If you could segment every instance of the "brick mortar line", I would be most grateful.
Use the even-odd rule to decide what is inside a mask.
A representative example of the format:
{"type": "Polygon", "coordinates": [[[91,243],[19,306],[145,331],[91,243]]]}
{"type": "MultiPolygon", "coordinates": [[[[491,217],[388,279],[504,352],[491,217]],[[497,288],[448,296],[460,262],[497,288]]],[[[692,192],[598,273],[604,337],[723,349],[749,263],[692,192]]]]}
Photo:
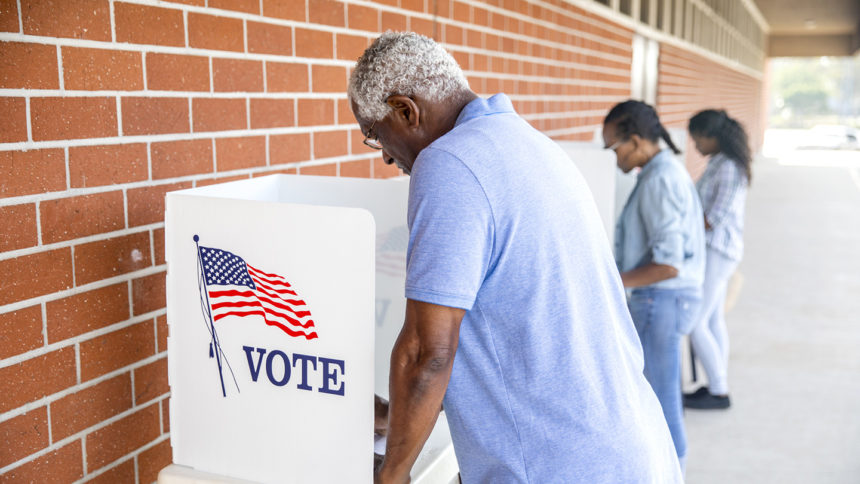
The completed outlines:
{"type": "MultiPolygon", "coordinates": [[[[80,347],[80,342],[75,342],[74,345],[75,356],[76,374],[76,382],[74,386],[78,386],[82,384],[81,374],[81,370],[80,347]]],[[[6,359],[4,361],[0,363],[5,363],[6,359]]]]}
{"type": "Polygon", "coordinates": [[[19,31],[21,33],[23,33],[23,13],[21,4],[21,0],[16,0],[17,6],[17,16],[19,31]]]}
{"type": "MultiPolygon", "coordinates": [[[[137,405],[136,400],[137,400],[136,396],[135,387],[135,373],[134,369],[129,371],[130,377],[131,390],[132,404],[132,408],[136,407],[137,405]]],[[[154,327],[157,324],[153,324],[154,327]]]]}
{"type": "Polygon", "coordinates": [[[694,43],[646,25],[600,4],[586,0],[566,0],[585,10],[613,21],[620,25],[631,29],[636,33],[656,40],[661,43],[695,54],[705,57],[712,61],[735,71],[746,74],[761,80],[764,73],[721,54],[706,49],[694,43]]]}
{"type": "MultiPolygon", "coordinates": [[[[571,78],[558,78],[559,82],[551,83],[557,86],[574,86],[579,85],[591,87],[612,88],[627,88],[631,84],[628,82],[602,81],[571,78]]],[[[469,76],[482,77],[488,79],[495,79],[510,80],[526,82],[540,82],[535,79],[544,79],[539,76],[534,76],[498,73],[493,72],[492,75],[480,75],[481,71],[463,71],[468,78],[469,76]]]]}
{"type": "Polygon", "coordinates": [[[139,478],[137,466],[137,458],[144,452],[160,444],[164,441],[170,439],[170,435],[169,433],[163,434],[151,442],[128,454],[122,456],[114,461],[110,464],[99,469],[94,473],[85,475],[82,479],[76,480],[74,484],[86,482],[114,469],[124,462],[123,459],[130,457],[135,460],[135,465],[136,475],[135,473],[136,482],[139,482],[139,478]]]}
{"type": "Polygon", "coordinates": [[[175,141],[186,141],[213,138],[240,137],[248,137],[268,135],[293,134],[302,134],[316,132],[325,132],[354,129],[358,123],[335,125],[298,126],[291,127],[256,129],[250,130],[244,129],[240,130],[182,133],[125,136],[121,137],[91,138],[27,142],[0,143],[0,151],[25,151],[37,149],[44,149],[74,147],[144,143],[153,143],[175,141]]]}
{"type": "MultiPolygon", "coordinates": [[[[142,233],[148,230],[160,228],[163,222],[157,222],[149,224],[143,225],[90,235],[78,238],[72,239],[20,249],[0,253],[0,261],[8,260],[38,253],[46,252],[69,247],[73,248],[79,245],[107,240],[113,238],[142,233]]],[[[74,197],[79,195],[73,195],[69,197],[60,197],[42,200],[40,202],[74,197]]],[[[98,192],[87,193],[87,195],[105,193],[102,191],[98,192]]],[[[114,189],[108,191],[117,191],[113,185],[107,187],[114,189]]],[[[10,305],[0,306],[0,314],[3,308],[10,305]]]]}
{"type": "MultiPolygon", "coordinates": [[[[593,72],[620,75],[629,75],[629,70],[609,67],[598,66],[574,62],[564,62],[544,57],[526,56],[502,51],[498,51],[480,48],[443,43],[442,45],[446,47],[449,51],[483,55],[497,59],[499,58],[513,61],[526,62],[554,67],[560,66],[593,72]]],[[[614,61],[620,64],[630,65],[632,57],[626,57],[614,61]]],[[[557,77],[552,77],[544,76],[543,79],[564,79],[557,77]]],[[[603,55],[595,55],[594,57],[607,58],[603,55]]],[[[480,72],[493,72],[491,71],[477,71],[480,72]]]]}
{"type": "MultiPolygon", "coordinates": [[[[100,194],[123,189],[148,188],[181,182],[206,180],[214,176],[215,179],[241,175],[250,175],[261,174],[269,171],[273,168],[289,168],[303,164],[307,164],[310,160],[234,170],[215,173],[199,174],[155,180],[145,180],[121,184],[105,185],[96,187],[80,188],[37,194],[25,195],[0,199],[0,207],[62,199],[86,195],[100,194]]],[[[42,245],[9,251],[0,253],[0,261],[12,258],[11,253],[15,257],[28,254],[35,247],[39,247],[43,250],[66,247],[72,242],[78,244],[82,241],[92,241],[103,240],[100,233],[88,236],[42,245]]],[[[356,161],[376,155],[375,153],[364,153],[360,154],[347,155],[325,158],[331,162],[342,161],[356,161]]],[[[121,235],[125,232],[134,233],[144,228],[152,228],[156,224],[145,224],[138,226],[103,233],[106,234],[121,235]]],[[[324,130],[327,131],[351,131],[348,129],[341,130],[324,130]]]]}
{"type": "Polygon", "coordinates": [[[605,116],[607,110],[602,109],[600,110],[577,111],[575,115],[570,115],[569,112],[545,112],[533,114],[521,115],[522,118],[528,121],[534,120],[555,119],[562,119],[571,118],[571,119],[596,116],[605,116]]]}
{"type": "MultiPolygon", "coordinates": [[[[620,25],[611,18],[601,14],[601,19],[594,19],[580,13],[570,11],[543,1],[539,1],[525,0],[529,3],[579,21],[594,26],[609,30],[617,29],[620,25]]],[[[566,3],[573,6],[590,13],[597,14],[588,8],[584,8],[585,5],[592,8],[593,0],[580,1],[572,0],[566,0],[566,3]]],[[[472,1],[466,0],[468,4],[479,5],[483,8],[499,13],[509,11],[502,8],[490,5],[486,5],[472,1]]],[[[606,43],[606,39],[603,39],[597,35],[584,33],[600,43],[606,43]]],[[[514,12],[514,14],[526,19],[531,19],[532,17],[514,12]]],[[[558,25],[551,22],[541,21],[551,25],[558,25]]],[[[622,43],[613,41],[615,43],[619,45],[622,43]]],[[[630,48],[630,46],[626,46],[623,48],[630,48]]],[[[569,30],[578,31],[574,29],[567,29],[569,30]]]]}
{"type": "MultiPolygon", "coordinates": [[[[528,22],[548,29],[566,33],[576,33],[581,37],[601,44],[626,50],[632,50],[632,46],[618,41],[606,39],[596,35],[548,21],[539,19],[491,5],[467,0],[465,3],[518,20],[528,22]]],[[[526,2],[582,22],[589,25],[612,31],[620,26],[611,20],[601,22],[574,12],[571,12],[544,2],[525,0],[526,2]]],[[[457,26],[466,25],[472,30],[484,31],[488,29],[492,32],[503,32],[511,35],[545,42],[555,45],[566,45],[566,44],[549,41],[535,37],[531,37],[515,32],[508,32],[497,30],[491,27],[475,26],[470,23],[448,18],[439,18],[440,23],[449,23],[456,22],[457,26]]],[[[573,2],[567,1],[570,5],[578,6],[573,2]]]]}
{"type": "MultiPolygon", "coordinates": [[[[669,61],[669,59],[664,58],[660,64],[661,68],[673,73],[680,74],[694,73],[701,74],[701,71],[690,66],[690,63],[697,64],[698,59],[679,59],[679,61],[684,63],[684,65],[677,65],[669,61]]],[[[730,69],[706,57],[705,60],[709,62],[713,62],[719,69],[730,69]]],[[[744,75],[748,77],[755,77],[742,73],[738,73],[735,71],[737,74],[744,75]]]]}
{"type": "Polygon", "coordinates": [[[352,60],[326,59],[313,57],[287,56],[272,54],[249,53],[233,51],[222,51],[218,50],[143,44],[117,43],[69,38],[40,36],[16,33],[0,32],[0,41],[28,43],[57,46],[60,51],[62,47],[76,47],[120,51],[195,56],[203,57],[210,56],[227,59],[270,61],[290,63],[309,63],[313,64],[352,67],[356,62],[352,60]]]}
{"type": "MultiPolygon", "coordinates": [[[[516,53],[442,42],[443,46],[450,51],[477,54],[506,59],[553,66],[560,65],[558,61],[544,57],[522,55],[516,53]]],[[[90,96],[102,94],[109,95],[131,96],[157,93],[164,97],[176,97],[180,96],[201,97],[206,91],[161,91],[145,90],[141,91],[85,90],[70,91],[60,90],[68,95],[74,93],[81,95],[85,93],[90,96]]],[[[285,59],[310,66],[318,65],[323,66],[352,67],[355,62],[327,59],[290,57],[266,55],[264,59],[249,59],[253,60],[284,62],[285,59]]],[[[567,45],[563,50],[614,61],[621,64],[626,64],[630,61],[628,57],[580,48],[567,45]]],[[[624,70],[571,62],[560,63],[566,67],[595,72],[617,74],[624,72],[624,70]]],[[[230,96],[231,92],[214,92],[212,69],[212,58],[211,53],[198,57],[208,57],[210,65],[210,93],[220,97],[230,96]]],[[[112,48],[113,44],[109,44],[103,50],[120,50],[147,53],[159,53],[152,49],[120,49],[112,48]]],[[[40,93],[55,93],[55,90],[13,89],[2,89],[3,92],[22,91],[40,93]]],[[[270,94],[275,95],[284,95],[284,93],[248,92],[240,92],[231,93],[252,94],[258,96],[270,94]]],[[[239,54],[236,58],[246,60],[256,54],[239,54]]],[[[60,38],[46,38],[32,36],[36,39],[47,39],[61,41],[68,40],[60,38]]],[[[323,95],[336,93],[316,93],[310,92],[305,94],[323,95]]],[[[137,44],[120,44],[126,48],[137,44]]],[[[4,40],[4,34],[0,32],[0,41],[4,40]]]]}
{"type": "MultiPolygon", "coordinates": [[[[209,73],[208,71],[209,79],[209,93],[215,93],[214,86],[214,78],[213,57],[208,55],[208,63],[209,73]]],[[[263,61],[264,66],[265,65],[266,61],[263,61]]]]}
{"type": "Polygon", "coordinates": [[[586,133],[591,132],[598,126],[596,123],[595,125],[583,126],[578,126],[570,128],[564,128],[553,130],[544,131],[543,133],[549,137],[570,134],[586,133]]]}
{"type": "Polygon", "coordinates": [[[115,4],[114,0],[109,0],[109,17],[111,29],[111,42],[116,42],[116,32],[115,9],[115,4]]]}
{"type": "MultiPolygon", "coordinates": [[[[380,13],[384,11],[403,14],[407,17],[416,17],[479,32],[519,39],[533,44],[564,49],[603,57],[607,55],[602,51],[564,44],[522,34],[497,30],[488,26],[477,26],[470,23],[446,18],[438,18],[432,14],[414,11],[368,2],[352,2],[346,1],[345,4],[353,4],[377,9],[380,13]]],[[[285,20],[229,11],[222,11],[228,15],[217,15],[223,17],[230,17],[293,27],[293,38],[297,27],[319,31],[369,37],[378,37],[379,33],[285,20]]],[[[613,41],[585,32],[488,5],[474,4],[494,12],[517,18],[553,30],[575,35],[609,47],[632,51],[632,46],[621,42],[613,41]]],[[[292,58],[303,59],[296,56],[283,56],[194,48],[189,46],[186,39],[186,47],[156,46],[144,44],[119,44],[129,50],[157,51],[163,49],[186,52],[191,51],[214,53],[225,53],[222,57],[277,59],[292,58]]],[[[104,44],[106,42],[56,38],[48,37],[56,43],[63,45],[78,45],[85,43],[92,45],[104,44]]],[[[600,26],[611,30],[612,25],[597,24],[594,20],[574,13],[581,21],[587,24],[600,26]]],[[[175,10],[181,10],[186,13],[192,10],[197,10],[211,14],[207,8],[190,6],[176,6],[175,10]]],[[[334,62],[345,65],[353,65],[354,61],[309,58],[316,59],[318,63],[327,63],[334,62]]],[[[129,0],[127,3],[151,6],[164,6],[156,2],[137,0],[129,0]]],[[[34,41],[47,38],[39,36],[20,36],[32,37],[34,41]]],[[[115,41],[106,45],[115,46],[115,41]]],[[[187,38],[187,20],[185,28],[187,38]]],[[[1,41],[4,35],[0,34],[1,41]]],[[[548,6],[543,8],[552,9],[548,6]]]]}
{"type": "MultiPolygon", "coordinates": [[[[516,34],[500,31],[493,30],[492,32],[481,32],[503,37],[512,38],[516,36],[521,37],[520,41],[542,46],[593,57],[614,60],[617,62],[625,62],[626,57],[619,54],[610,54],[602,51],[584,48],[567,44],[551,42],[538,42],[539,38],[526,36],[525,34],[516,34]]],[[[506,52],[502,50],[488,50],[484,48],[449,42],[439,42],[447,49],[452,50],[455,48],[470,49],[518,56],[531,59],[543,59],[550,63],[554,60],[550,58],[533,56],[523,56],[506,52]]],[[[454,25],[463,29],[460,25],[454,25]]],[[[470,24],[461,23],[465,26],[470,24]]]]}
{"type": "Polygon", "coordinates": [[[163,402],[159,402],[159,430],[162,435],[165,433],[164,430],[164,417],[163,402]]]}
{"type": "MultiPolygon", "coordinates": [[[[182,10],[183,16],[184,39],[185,43],[185,48],[190,48],[189,32],[188,25],[189,25],[188,18],[188,10],[182,10]]],[[[132,1],[128,3],[133,3],[132,1]]]]}
{"type": "Polygon", "coordinates": [[[82,90],[15,89],[0,88],[0,97],[15,97],[26,96],[39,98],[44,97],[76,98],[83,97],[101,98],[108,97],[131,98],[140,97],[150,99],[186,98],[193,99],[239,99],[243,98],[258,99],[347,99],[347,92],[313,92],[309,91],[295,92],[259,92],[237,91],[233,92],[181,91],[131,91],[97,90],[92,91],[82,90]]]}
{"type": "MultiPolygon", "coordinates": [[[[249,53],[248,42],[248,28],[247,24],[248,20],[243,18],[242,22],[243,30],[243,50],[245,53],[249,53]]],[[[186,28],[187,30],[187,25],[186,28]]]]}
{"type": "MultiPolygon", "coordinates": [[[[149,230],[150,240],[150,252],[151,260],[154,264],[156,260],[155,247],[155,237],[154,233],[156,229],[149,230]]],[[[132,299],[132,284],[129,280],[129,301],[133,300],[132,299]]],[[[133,316],[133,312],[130,316],[133,316]]],[[[130,310],[131,312],[131,307],[130,310]]]]}
{"type": "MultiPolygon", "coordinates": [[[[145,277],[166,270],[166,264],[162,264],[157,266],[152,266],[125,274],[104,279],[79,286],[52,293],[7,304],[0,307],[0,314],[4,314],[44,302],[49,302],[93,290],[100,289],[105,287],[141,277],[145,277]]],[[[5,367],[5,359],[0,362],[0,368],[5,367]]]]}
{"type": "Polygon", "coordinates": [[[42,345],[43,347],[48,345],[47,319],[47,315],[46,302],[40,303],[40,307],[42,323],[42,345]]]}
{"type": "Polygon", "coordinates": [[[122,137],[123,135],[122,109],[121,102],[123,96],[116,96],[116,112],[117,126],[118,136],[122,137]]]}
{"type": "Polygon", "coordinates": [[[56,46],[57,54],[58,69],[59,85],[59,91],[65,91],[64,80],[64,72],[62,54],[62,48],[58,45],[56,46]]]}
{"type": "MultiPolygon", "coordinates": [[[[170,397],[170,393],[168,393],[148,402],[143,406],[129,409],[102,422],[63,439],[0,469],[0,475],[26,464],[49,453],[57,450],[77,440],[82,440],[82,451],[84,462],[84,479],[90,479],[110,470],[115,467],[125,458],[131,456],[135,456],[153,447],[170,438],[170,433],[163,434],[151,442],[137,449],[131,453],[122,456],[110,464],[99,469],[97,473],[87,474],[86,469],[86,436],[90,433],[97,431],[117,421],[130,415],[135,411],[145,408],[151,404],[156,404],[161,405],[163,400],[170,397]]],[[[83,482],[81,480],[74,482],[83,482]]]]}
{"type": "Polygon", "coordinates": [[[569,96],[565,95],[545,95],[539,94],[535,95],[525,94],[520,95],[507,95],[513,101],[520,101],[524,102],[533,101],[571,102],[588,101],[606,101],[608,102],[617,101],[618,96],[612,95],[573,95],[569,96]]]}
{"type": "Polygon", "coordinates": [[[129,229],[128,216],[128,197],[127,190],[123,188],[122,192],[123,200],[124,226],[124,229],[129,229]]]}
{"type": "Polygon", "coordinates": [[[41,225],[41,212],[40,208],[41,200],[37,200],[35,203],[35,220],[37,231],[37,246],[41,246],[43,245],[41,225]]]}
{"type": "Polygon", "coordinates": [[[50,405],[46,405],[47,421],[49,444],[53,444],[53,437],[51,421],[52,420],[51,415],[51,410],[50,405]]]}
{"type": "Polygon", "coordinates": [[[25,114],[27,126],[26,125],[27,137],[27,142],[33,142],[32,131],[32,123],[30,105],[30,98],[28,94],[25,98],[25,110],[26,110],[25,114]]]}
{"type": "MultiPolygon", "coordinates": [[[[83,381],[58,392],[27,403],[4,413],[0,415],[0,422],[4,422],[8,420],[19,416],[45,405],[50,405],[61,399],[78,392],[86,390],[122,374],[128,372],[132,372],[135,370],[159,360],[167,357],[167,351],[162,351],[128,365],[87,381],[83,381]]],[[[136,323],[126,324],[126,327],[136,323]]],[[[62,440],[73,438],[71,436],[62,440]]],[[[0,470],[0,475],[2,475],[2,470],[0,470]]]]}
{"type": "Polygon", "coordinates": [[[66,191],[71,189],[70,165],[69,146],[64,146],[63,148],[65,177],[66,185],[66,191]]]}
{"type": "Polygon", "coordinates": [[[79,439],[81,440],[82,460],[82,467],[83,475],[86,476],[88,471],[86,441],[85,434],[79,439]]]}
{"type": "MultiPolygon", "coordinates": [[[[306,0],[305,11],[306,16],[304,21],[283,19],[256,14],[206,7],[187,5],[170,5],[170,9],[196,13],[219,17],[223,17],[290,27],[321,31],[337,34],[359,35],[377,37],[381,32],[372,32],[344,27],[338,27],[322,24],[313,24],[308,20],[309,10],[306,0]]],[[[455,22],[470,29],[486,32],[503,32],[484,26],[476,26],[466,22],[462,22],[452,19],[440,18],[432,13],[412,10],[367,1],[343,0],[344,5],[355,5],[373,8],[380,13],[385,12],[401,14],[408,18],[415,17],[426,20],[451,23],[455,22]]],[[[473,5],[478,5],[489,10],[557,30],[562,26],[545,21],[493,6],[469,2],[473,5]]],[[[587,24],[607,28],[618,27],[612,19],[601,21],[587,17],[575,12],[571,12],[559,9],[563,14],[577,19],[587,24]]],[[[577,32],[595,41],[605,45],[612,43],[617,47],[630,50],[630,46],[614,41],[609,41],[598,36],[573,29],[561,28],[571,32],[577,32]]],[[[166,6],[158,0],[124,0],[126,3],[163,8],[166,6]]],[[[549,10],[558,8],[546,3],[540,2],[543,7],[549,10]]],[[[543,39],[532,38],[538,42],[543,39]]],[[[349,14],[345,10],[345,16],[349,14]]]]}
{"type": "MultiPolygon", "coordinates": [[[[536,37],[531,37],[517,32],[498,30],[490,26],[480,26],[450,18],[443,18],[431,13],[418,12],[406,9],[359,0],[342,0],[348,5],[352,4],[377,9],[380,13],[385,12],[403,14],[408,18],[415,17],[437,22],[440,26],[451,25],[475,31],[526,40],[533,43],[545,46],[560,46],[573,47],[566,44],[549,41],[536,37]]],[[[488,11],[521,21],[525,21],[552,30],[576,35],[606,46],[632,51],[632,46],[624,43],[608,39],[576,29],[567,27],[499,7],[467,0],[466,4],[477,6],[488,11]]],[[[561,12],[565,15],[581,21],[586,24],[611,30],[618,27],[617,23],[610,19],[605,22],[600,22],[577,13],[559,9],[557,13],[561,12]]],[[[531,1],[532,4],[541,3],[541,6],[549,10],[557,8],[545,3],[531,1]]],[[[374,32],[374,36],[379,34],[374,32]]]]}
{"type": "MultiPolygon", "coordinates": [[[[650,27],[600,5],[581,1],[567,0],[585,10],[605,18],[610,22],[632,29],[635,33],[639,33],[684,50],[702,55],[731,69],[761,78],[762,73],[739,62],[685,40],[650,27]]],[[[352,65],[352,61],[327,60],[256,54],[239,53],[235,52],[161,46],[152,46],[140,44],[121,44],[128,50],[136,50],[149,52],[182,53],[198,52],[203,53],[216,53],[224,57],[246,59],[250,57],[266,60],[281,60],[286,59],[310,61],[321,64],[344,65],[352,65]]],[[[58,45],[97,47],[106,45],[116,46],[112,43],[25,35],[16,33],[0,33],[0,40],[22,41],[58,45]]],[[[267,17],[261,17],[269,23],[278,24],[295,27],[309,28],[313,30],[369,37],[379,33],[334,28],[327,26],[291,21],[276,21],[267,17]]],[[[376,8],[380,13],[384,11],[409,12],[413,16],[434,20],[433,15],[364,2],[344,2],[376,8]]],[[[531,43],[547,46],[552,45],[533,37],[524,37],[531,43]]],[[[151,1],[131,0],[129,2],[152,6],[161,5],[151,1]]],[[[177,6],[179,10],[201,9],[200,7],[184,6],[177,6]]],[[[237,18],[250,14],[240,14],[233,12],[226,12],[228,17],[235,13],[237,18]]],[[[568,29],[580,36],[589,35],[581,31],[568,29]]],[[[448,19],[434,19],[441,23],[453,23],[448,19]]],[[[521,35],[489,29],[492,32],[500,32],[506,35],[521,35]]],[[[594,21],[585,17],[582,21],[595,25],[594,21]]],[[[456,25],[472,27],[459,21],[456,25]]],[[[530,21],[535,21],[532,17],[522,16],[530,21]]],[[[605,44],[605,39],[594,40],[605,44]]],[[[563,44],[551,43],[555,45],[570,47],[563,44]]],[[[512,11],[509,15],[521,15],[512,11]]],[[[599,55],[604,55],[599,51],[594,51],[599,55]]],[[[619,48],[628,49],[627,45],[619,48]]],[[[485,30],[472,28],[478,31],[485,30]]]]}
{"type": "MultiPolygon", "coordinates": [[[[129,320],[134,318],[132,300],[133,302],[133,293],[132,280],[128,280],[126,283],[127,288],[127,293],[129,304],[128,318],[129,320]]],[[[151,238],[152,231],[150,231],[150,236],[151,238]]]]}
{"type": "MultiPolygon", "coordinates": [[[[70,250],[71,271],[72,279],[72,289],[78,287],[76,280],[75,254],[75,248],[74,244],[69,246],[70,250]]],[[[46,301],[48,300],[43,300],[46,301]]]]}

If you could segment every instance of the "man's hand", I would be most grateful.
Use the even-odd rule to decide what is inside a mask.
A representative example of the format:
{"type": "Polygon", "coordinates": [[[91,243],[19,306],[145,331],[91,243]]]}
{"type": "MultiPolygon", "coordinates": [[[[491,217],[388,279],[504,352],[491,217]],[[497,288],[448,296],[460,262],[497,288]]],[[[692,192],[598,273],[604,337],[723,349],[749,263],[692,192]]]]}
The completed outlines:
{"type": "Polygon", "coordinates": [[[381,466],[375,474],[375,483],[409,483],[411,468],[435,424],[451,373],[459,337],[459,329],[465,310],[411,300],[407,300],[406,319],[392,352],[390,379],[388,431],[386,454],[381,466]]]}

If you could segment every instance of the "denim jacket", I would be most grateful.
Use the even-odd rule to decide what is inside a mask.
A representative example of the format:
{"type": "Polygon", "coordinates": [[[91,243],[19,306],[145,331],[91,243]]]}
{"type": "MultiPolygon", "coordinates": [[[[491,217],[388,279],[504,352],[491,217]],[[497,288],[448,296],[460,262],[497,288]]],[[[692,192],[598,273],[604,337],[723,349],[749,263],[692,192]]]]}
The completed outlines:
{"type": "Polygon", "coordinates": [[[655,283],[647,287],[669,289],[700,288],[704,279],[705,256],[705,234],[702,208],[697,191],[685,167],[675,160],[670,150],[663,150],[646,163],[639,173],[636,184],[628,199],[616,225],[615,248],[616,263],[621,273],[652,263],[669,265],[679,270],[676,277],[655,283]]]}

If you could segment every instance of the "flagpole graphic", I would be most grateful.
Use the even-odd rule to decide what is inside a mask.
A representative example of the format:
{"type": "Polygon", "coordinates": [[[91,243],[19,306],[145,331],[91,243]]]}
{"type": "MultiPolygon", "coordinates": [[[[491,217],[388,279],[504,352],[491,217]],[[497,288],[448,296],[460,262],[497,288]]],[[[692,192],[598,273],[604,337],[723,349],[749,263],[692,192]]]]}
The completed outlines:
{"type": "Polygon", "coordinates": [[[238,391],[238,385],[230,364],[222,350],[215,325],[220,320],[230,317],[247,317],[260,316],[267,325],[280,329],[289,336],[312,340],[318,338],[315,325],[305,301],[301,299],[290,283],[283,277],[277,274],[265,272],[246,263],[244,259],[233,253],[217,248],[200,246],[198,234],[193,236],[197,248],[198,286],[201,308],[210,335],[209,356],[216,359],[222,395],[226,397],[223,375],[222,359],[231,373],[238,391]]]}
{"type": "Polygon", "coordinates": [[[203,270],[203,263],[199,243],[199,236],[195,234],[193,238],[197,247],[198,277],[198,288],[201,300],[201,308],[203,309],[204,317],[208,324],[211,340],[209,346],[209,358],[215,357],[223,396],[226,397],[226,391],[223,379],[223,374],[221,360],[221,350],[211,313],[211,308],[208,295],[208,288],[203,270]]]}

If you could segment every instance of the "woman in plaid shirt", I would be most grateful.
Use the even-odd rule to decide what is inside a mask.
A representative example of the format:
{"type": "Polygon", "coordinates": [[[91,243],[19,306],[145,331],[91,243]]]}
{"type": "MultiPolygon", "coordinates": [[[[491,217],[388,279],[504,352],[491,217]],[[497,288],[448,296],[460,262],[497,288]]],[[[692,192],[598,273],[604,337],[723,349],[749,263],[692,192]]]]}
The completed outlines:
{"type": "Polygon", "coordinates": [[[751,154],[746,133],[741,125],[722,110],[703,110],[689,120],[689,131],[697,149],[702,155],[710,157],[706,171],[696,185],[703,207],[706,232],[706,267],[701,306],[696,325],[691,335],[693,347],[707,374],[708,385],[684,396],[684,405],[689,408],[708,409],[721,409],[730,407],[727,379],[728,349],[729,344],[723,312],[728,281],[742,257],[744,213],[747,188],[751,178],[751,154]]]}

